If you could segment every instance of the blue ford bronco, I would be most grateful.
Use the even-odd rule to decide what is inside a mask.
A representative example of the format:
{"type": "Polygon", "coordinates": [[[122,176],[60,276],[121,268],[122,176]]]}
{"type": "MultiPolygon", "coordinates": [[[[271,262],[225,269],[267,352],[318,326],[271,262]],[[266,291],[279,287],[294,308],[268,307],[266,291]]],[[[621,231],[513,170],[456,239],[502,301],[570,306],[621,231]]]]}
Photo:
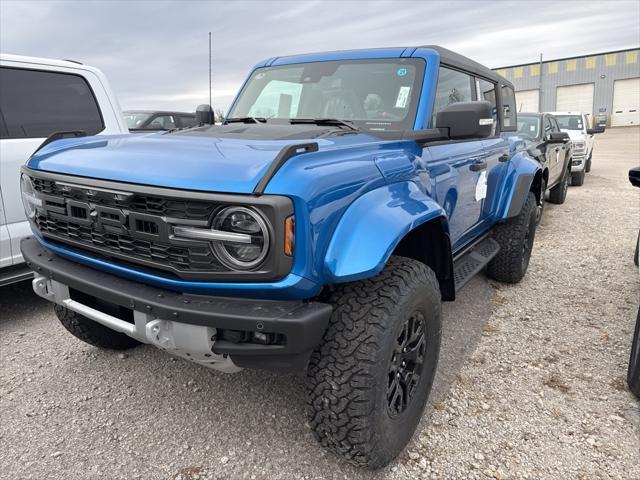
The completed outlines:
{"type": "Polygon", "coordinates": [[[53,302],[60,322],[76,337],[99,348],[124,349],[147,343],[206,366],[227,372],[248,368],[306,372],[309,425],[320,443],[360,467],[377,468],[387,464],[404,448],[418,425],[437,368],[441,331],[441,301],[454,301],[458,289],[484,268],[492,279],[509,283],[521,281],[527,269],[534,239],[543,174],[514,132],[517,124],[513,85],[489,69],[444,48],[429,46],[321,53],[268,59],[255,66],[235,99],[222,126],[211,124],[207,110],[200,112],[200,126],[153,134],[82,137],[82,132],[60,133],[47,140],[22,169],[22,198],[35,235],[22,242],[22,253],[35,274],[34,292],[53,302]]]}

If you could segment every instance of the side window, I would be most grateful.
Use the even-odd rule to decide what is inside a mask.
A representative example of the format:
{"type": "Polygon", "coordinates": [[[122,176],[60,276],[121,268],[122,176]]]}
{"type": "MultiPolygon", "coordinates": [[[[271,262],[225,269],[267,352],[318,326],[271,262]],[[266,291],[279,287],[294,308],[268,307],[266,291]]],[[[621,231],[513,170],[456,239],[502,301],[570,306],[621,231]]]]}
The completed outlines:
{"type": "Polygon", "coordinates": [[[266,85],[248,112],[249,116],[267,118],[295,118],[297,115],[298,107],[302,90],[302,84],[277,80],[273,80],[266,85]]]}
{"type": "Polygon", "coordinates": [[[511,131],[517,129],[515,92],[510,86],[501,86],[502,113],[501,111],[502,119],[502,127],[511,131]]]}
{"type": "Polygon", "coordinates": [[[179,117],[180,121],[181,127],[184,128],[195,126],[197,122],[195,118],[196,117],[192,116],[183,115],[179,117]]]}
{"type": "Polygon", "coordinates": [[[171,115],[159,115],[154,118],[149,124],[146,128],[151,129],[162,129],[167,130],[171,129],[176,128],[174,117],[171,115]]]}
{"type": "Polygon", "coordinates": [[[478,100],[483,101],[489,101],[492,105],[492,117],[493,119],[492,136],[495,135],[497,126],[497,113],[496,94],[495,89],[496,85],[493,83],[480,78],[476,79],[477,95],[478,100]]]}
{"type": "Polygon", "coordinates": [[[459,102],[472,101],[474,96],[472,92],[472,80],[470,75],[444,67],[440,67],[439,71],[438,80],[435,96],[434,106],[432,114],[432,125],[437,128],[436,119],[437,113],[450,104],[459,102]]]}
{"type": "Polygon", "coordinates": [[[82,130],[89,135],[93,135],[103,130],[104,126],[99,108],[92,91],[84,78],[71,74],[2,67],[0,71],[0,107],[6,123],[6,134],[8,138],[44,138],[55,132],[65,131],[82,130]]]}
{"type": "Polygon", "coordinates": [[[553,117],[549,117],[550,120],[552,124],[553,130],[553,132],[559,132],[561,131],[559,126],[555,118],[553,117]]]}

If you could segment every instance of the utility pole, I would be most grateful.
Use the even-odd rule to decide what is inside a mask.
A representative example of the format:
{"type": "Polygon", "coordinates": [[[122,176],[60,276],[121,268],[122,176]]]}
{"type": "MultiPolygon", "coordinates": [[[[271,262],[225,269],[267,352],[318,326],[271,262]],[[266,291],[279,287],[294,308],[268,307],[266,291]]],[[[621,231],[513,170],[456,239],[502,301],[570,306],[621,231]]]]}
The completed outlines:
{"type": "Polygon", "coordinates": [[[539,66],[539,104],[538,111],[542,111],[543,92],[542,87],[543,64],[543,55],[544,54],[540,53],[539,66]]]}
{"type": "Polygon", "coordinates": [[[209,86],[209,104],[211,107],[212,103],[212,49],[211,36],[211,32],[209,32],[209,86]]]}

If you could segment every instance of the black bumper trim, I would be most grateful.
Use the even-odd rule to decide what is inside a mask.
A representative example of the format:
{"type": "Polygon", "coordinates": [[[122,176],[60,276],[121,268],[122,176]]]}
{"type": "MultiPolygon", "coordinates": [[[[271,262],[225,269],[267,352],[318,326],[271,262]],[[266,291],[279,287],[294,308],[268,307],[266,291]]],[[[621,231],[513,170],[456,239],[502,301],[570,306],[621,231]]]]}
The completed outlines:
{"type": "Polygon", "coordinates": [[[284,369],[305,363],[312,350],[321,342],[333,308],[329,304],[316,302],[256,300],[183,294],[136,282],[93,269],[66,259],[49,250],[31,236],[22,240],[21,249],[27,265],[39,274],[64,284],[74,289],[113,304],[147,313],[167,320],[224,329],[255,331],[284,334],[287,340],[285,345],[262,345],[251,343],[216,342],[213,349],[217,353],[228,353],[237,365],[250,367],[284,369]],[[269,366],[270,356],[277,365],[269,366]],[[246,355],[246,361],[239,360],[246,355]],[[291,362],[286,361],[291,355],[291,362]]]}

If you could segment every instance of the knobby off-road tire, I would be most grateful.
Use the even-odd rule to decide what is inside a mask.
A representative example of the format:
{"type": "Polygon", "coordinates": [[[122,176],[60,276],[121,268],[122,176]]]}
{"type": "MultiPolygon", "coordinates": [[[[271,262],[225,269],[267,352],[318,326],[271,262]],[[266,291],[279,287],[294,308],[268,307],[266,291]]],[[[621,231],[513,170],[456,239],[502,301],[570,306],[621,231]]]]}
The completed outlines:
{"type": "Polygon", "coordinates": [[[636,397],[640,398],[640,308],[637,315],[637,316],[634,334],[632,344],[627,376],[627,380],[629,388],[636,397]]]}
{"type": "Polygon", "coordinates": [[[584,171],[574,173],[572,174],[572,178],[571,182],[572,186],[582,186],[584,183],[585,175],[585,171],[583,170],[584,171]]]}
{"type": "Polygon", "coordinates": [[[560,182],[551,189],[550,190],[549,201],[555,204],[562,204],[565,202],[569,184],[570,183],[571,175],[570,171],[567,167],[564,172],[560,182]]]}
{"type": "Polygon", "coordinates": [[[397,456],[408,443],[418,424],[431,388],[438,358],[441,332],[441,298],[438,281],[433,271],[420,262],[402,257],[391,257],[385,269],[374,278],[338,286],[329,299],[335,308],[322,342],[312,355],[307,372],[307,409],[310,426],[320,444],[358,466],[373,469],[384,466],[397,456]],[[405,398],[403,392],[411,392],[405,398]]]}
{"type": "Polygon", "coordinates": [[[72,334],[79,339],[91,345],[101,348],[116,350],[123,350],[132,348],[141,344],[138,341],[122,333],[110,329],[98,323],[60,305],[55,305],[54,308],[56,315],[64,327],[72,334]]]}
{"type": "Polygon", "coordinates": [[[540,225],[544,211],[546,197],[547,183],[545,180],[542,180],[542,183],[539,202],[537,202],[536,207],[536,225],[540,225]]]}
{"type": "Polygon", "coordinates": [[[501,282],[512,283],[517,283],[523,278],[527,270],[535,236],[536,224],[536,197],[530,191],[519,215],[496,227],[493,233],[493,238],[500,244],[500,250],[487,267],[487,272],[490,277],[501,282]]]}

